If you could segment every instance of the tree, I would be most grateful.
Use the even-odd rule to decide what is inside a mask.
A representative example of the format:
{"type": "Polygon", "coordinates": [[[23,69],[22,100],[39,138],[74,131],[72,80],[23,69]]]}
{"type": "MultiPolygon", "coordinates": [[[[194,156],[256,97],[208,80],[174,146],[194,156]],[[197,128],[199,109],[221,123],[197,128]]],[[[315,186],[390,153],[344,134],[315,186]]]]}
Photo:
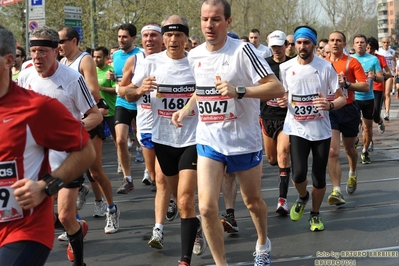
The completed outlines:
{"type": "Polygon", "coordinates": [[[321,6],[327,14],[328,19],[331,23],[332,30],[339,30],[345,33],[348,40],[351,40],[354,35],[358,33],[364,33],[368,30],[367,26],[377,29],[377,24],[372,25],[371,26],[369,22],[377,15],[377,11],[375,1],[371,0],[318,0],[321,6]],[[370,7],[371,7],[374,12],[370,12],[370,7]]]}

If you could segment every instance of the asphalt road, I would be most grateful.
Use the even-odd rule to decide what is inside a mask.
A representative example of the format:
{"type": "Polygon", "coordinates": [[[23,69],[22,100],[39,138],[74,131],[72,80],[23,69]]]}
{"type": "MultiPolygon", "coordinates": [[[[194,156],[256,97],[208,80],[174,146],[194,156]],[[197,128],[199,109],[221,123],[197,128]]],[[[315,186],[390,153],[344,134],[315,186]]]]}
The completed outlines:
{"type": "MultiPolygon", "coordinates": [[[[313,265],[372,265],[399,265],[399,169],[398,165],[399,155],[399,137],[398,100],[394,99],[391,112],[391,121],[386,123],[386,132],[382,135],[378,133],[376,125],[374,125],[374,150],[371,154],[372,163],[368,165],[358,164],[358,187],[353,195],[344,194],[346,204],[339,207],[327,205],[327,194],[320,211],[326,228],[321,232],[310,232],[306,212],[310,212],[310,204],[306,207],[304,217],[298,222],[294,223],[287,217],[280,217],[275,212],[278,194],[278,168],[270,166],[267,162],[263,162],[262,194],[269,207],[268,214],[268,224],[269,237],[272,242],[272,264],[288,266],[313,265]]],[[[134,178],[135,190],[127,195],[114,194],[114,199],[121,211],[120,224],[120,231],[111,235],[105,235],[103,230],[105,223],[104,218],[92,218],[94,195],[89,193],[86,207],[80,211],[81,217],[89,223],[89,232],[84,241],[85,247],[85,262],[89,265],[178,265],[180,250],[180,218],[165,223],[164,240],[164,250],[156,250],[148,247],[147,242],[151,234],[154,221],[154,205],[153,201],[155,193],[150,191],[150,187],[142,184],[141,180],[145,164],[134,162],[134,156],[132,152],[132,174],[134,178]]],[[[255,247],[256,233],[248,213],[238,193],[236,208],[236,215],[240,232],[236,235],[225,235],[226,253],[229,265],[253,265],[253,252],[255,247]]],[[[116,173],[116,154],[112,141],[108,139],[104,143],[104,168],[111,181],[113,189],[115,192],[123,178],[116,173]]],[[[54,247],[45,265],[54,266],[71,265],[66,256],[67,243],[57,241],[57,237],[62,231],[56,231],[54,247]]],[[[210,252],[208,248],[202,256],[193,256],[192,265],[214,265],[210,252]]],[[[343,175],[342,191],[344,191],[348,166],[345,154],[341,151],[341,160],[343,175]]],[[[298,196],[295,189],[290,186],[288,200],[289,208],[298,196]]],[[[327,193],[331,192],[331,183],[328,182],[327,193]]],[[[223,201],[221,200],[220,211],[224,211],[223,201]]]]}

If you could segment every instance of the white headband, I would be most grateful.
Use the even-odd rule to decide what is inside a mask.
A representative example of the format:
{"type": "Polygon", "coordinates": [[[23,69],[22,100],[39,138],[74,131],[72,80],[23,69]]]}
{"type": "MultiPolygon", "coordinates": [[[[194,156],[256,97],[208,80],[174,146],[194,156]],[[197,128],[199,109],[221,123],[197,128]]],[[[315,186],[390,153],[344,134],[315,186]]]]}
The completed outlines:
{"type": "Polygon", "coordinates": [[[142,35],[144,31],[149,30],[154,30],[160,33],[161,33],[161,28],[159,26],[153,25],[147,25],[145,26],[141,29],[141,33],[142,35]]]}

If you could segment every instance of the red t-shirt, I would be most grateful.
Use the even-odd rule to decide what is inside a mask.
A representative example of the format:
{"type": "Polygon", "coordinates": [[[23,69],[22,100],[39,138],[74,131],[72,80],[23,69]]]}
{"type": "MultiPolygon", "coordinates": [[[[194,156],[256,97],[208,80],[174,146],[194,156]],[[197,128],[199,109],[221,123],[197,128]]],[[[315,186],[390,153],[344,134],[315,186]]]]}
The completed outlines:
{"type": "MultiPolygon", "coordinates": [[[[367,82],[367,76],[366,76],[363,68],[359,61],[356,58],[352,57],[350,59],[349,64],[347,64],[348,56],[348,55],[343,54],[342,58],[341,58],[337,61],[330,61],[330,55],[325,59],[329,61],[333,64],[334,69],[336,70],[337,74],[343,73],[347,80],[348,81],[352,83],[361,82],[367,82]]],[[[347,98],[346,100],[346,104],[349,104],[355,101],[354,91],[353,90],[349,90],[343,89],[345,94],[347,98]]]]}
{"type": "MultiPolygon", "coordinates": [[[[79,120],[74,118],[62,103],[55,99],[40,95],[34,92],[20,87],[11,81],[8,93],[0,98],[0,134],[1,138],[0,147],[0,189],[5,189],[3,179],[16,176],[20,179],[27,178],[37,181],[46,173],[50,172],[48,157],[48,150],[51,149],[70,152],[81,150],[88,142],[89,136],[79,120]]],[[[29,210],[22,210],[23,218],[5,222],[0,222],[0,247],[7,244],[20,241],[33,241],[41,243],[51,249],[53,245],[54,237],[53,197],[47,197],[37,207],[29,210]]],[[[16,209],[8,210],[4,201],[0,200],[1,215],[15,213],[16,209]]],[[[13,193],[8,193],[11,198],[13,193]]]]}
{"type": "MultiPolygon", "coordinates": [[[[374,54],[378,59],[382,70],[383,69],[387,66],[387,64],[386,60],[384,56],[378,54],[374,54]]],[[[384,82],[378,82],[374,81],[373,91],[384,91],[384,82]]]]}

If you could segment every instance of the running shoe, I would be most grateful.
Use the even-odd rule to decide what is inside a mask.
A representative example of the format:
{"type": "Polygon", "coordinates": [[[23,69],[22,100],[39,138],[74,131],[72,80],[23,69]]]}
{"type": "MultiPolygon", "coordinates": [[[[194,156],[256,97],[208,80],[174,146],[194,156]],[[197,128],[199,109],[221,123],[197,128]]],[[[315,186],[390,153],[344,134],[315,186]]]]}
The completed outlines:
{"type": "Polygon", "coordinates": [[[387,121],[389,121],[389,113],[386,113],[384,116],[384,120],[387,121]]]}
{"type": "Polygon", "coordinates": [[[144,162],[143,154],[142,153],[142,149],[140,148],[136,148],[136,156],[135,161],[138,162],[144,162]]]}
{"type": "Polygon", "coordinates": [[[152,183],[152,181],[150,177],[149,173],[147,169],[145,169],[144,174],[142,179],[142,183],[146,185],[151,185],[152,183]]]}
{"type": "Polygon", "coordinates": [[[107,211],[106,216],[106,225],[104,229],[105,234],[111,234],[116,233],[119,229],[119,222],[120,212],[118,208],[116,206],[116,211],[114,212],[107,211]]]}
{"type": "Polygon", "coordinates": [[[370,155],[369,157],[369,153],[367,150],[366,152],[361,154],[362,165],[363,164],[370,164],[371,162],[370,155]]]}
{"type": "Polygon", "coordinates": [[[269,251],[255,251],[253,254],[254,258],[255,256],[254,262],[254,266],[270,266],[271,264],[270,254],[271,250],[271,243],[269,239],[270,238],[267,238],[268,246],[270,247],[269,251]]]}
{"type": "Polygon", "coordinates": [[[291,206],[290,213],[290,217],[292,221],[299,221],[302,217],[304,213],[304,211],[307,201],[303,201],[299,196],[298,198],[292,207],[291,206]]]}
{"type": "Polygon", "coordinates": [[[151,190],[150,188],[151,192],[156,192],[157,190],[156,183],[154,182],[152,182],[151,186],[151,190]]]}
{"type": "Polygon", "coordinates": [[[373,145],[373,141],[371,139],[369,146],[367,150],[369,152],[373,152],[373,147],[374,149],[373,145]]]}
{"type": "Polygon", "coordinates": [[[235,218],[233,214],[230,213],[230,214],[223,215],[223,217],[221,220],[222,223],[224,228],[224,231],[228,233],[229,234],[239,233],[239,229],[235,218]]]}
{"type": "Polygon", "coordinates": [[[378,124],[378,130],[380,134],[383,134],[385,131],[385,127],[384,122],[381,122],[381,124],[378,124]]]}
{"type": "Polygon", "coordinates": [[[134,187],[133,182],[129,182],[126,177],[125,179],[124,177],[123,181],[120,186],[117,190],[117,194],[125,194],[129,193],[129,192],[134,190],[134,187]]]}
{"type": "Polygon", "coordinates": [[[67,233],[65,232],[64,232],[60,235],[59,235],[57,239],[60,241],[68,241],[67,233]]]}
{"type": "Polygon", "coordinates": [[[289,214],[289,208],[288,210],[287,200],[284,198],[280,197],[278,200],[276,211],[276,213],[281,214],[279,215],[284,215],[284,216],[288,214],[289,214]]]}
{"type": "Polygon", "coordinates": [[[128,144],[128,148],[129,152],[132,146],[133,146],[134,140],[135,139],[132,140],[128,135],[127,146],[128,144]]]}
{"type": "Polygon", "coordinates": [[[199,220],[199,225],[197,229],[197,232],[194,244],[193,250],[193,254],[198,255],[200,255],[204,253],[206,249],[206,242],[205,237],[204,237],[201,223],[201,219],[200,215],[197,215],[197,219],[199,220]]]}
{"type": "Polygon", "coordinates": [[[348,194],[353,194],[355,191],[357,187],[357,174],[356,174],[352,176],[349,176],[348,180],[347,181],[346,190],[348,194]]]}
{"type": "Polygon", "coordinates": [[[342,205],[346,203],[344,199],[342,194],[336,189],[333,189],[333,190],[329,196],[328,197],[328,204],[331,205],[335,205],[337,206],[342,205]]]}
{"type": "Polygon", "coordinates": [[[169,204],[169,205],[166,216],[166,220],[171,221],[173,221],[178,215],[178,210],[177,206],[174,201],[171,200],[169,204]]]}
{"type": "Polygon", "coordinates": [[[152,234],[152,236],[149,242],[148,243],[149,247],[155,248],[158,249],[163,249],[163,232],[158,228],[154,228],[152,234]]]}
{"type": "Polygon", "coordinates": [[[117,172],[118,174],[122,174],[123,172],[122,167],[119,161],[118,160],[118,165],[117,172]]]}
{"type": "Polygon", "coordinates": [[[99,201],[95,201],[94,204],[94,210],[93,217],[97,218],[100,217],[104,217],[106,215],[107,209],[107,205],[105,201],[103,200],[99,201]]]}
{"type": "Polygon", "coordinates": [[[79,210],[83,209],[86,203],[86,197],[90,190],[89,186],[85,185],[87,184],[82,184],[79,190],[77,199],[76,203],[78,211],[79,210]]]}
{"type": "MultiPolygon", "coordinates": [[[[78,220],[79,223],[82,229],[83,237],[83,238],[87,235],[88,229],[88,225],[86,221],[84,220],[78,220]]],[[[67,249],[67,257],[69,261],[73,262],[74,260],[74,255],[72,247],[70,243],[69,242],[67,249]]]]}
{"type": "Polygon", "coordinates": [[[310,225],[310,230],[313,231],[323,231],[324,229],[324,225],[321,219],[320,215],[317,215],[313,214],[312,216],[311,214],[309,219],[310,225]]]}
{"type": "Polygon", "coordinates": [[[190,266],[190,264],[184,261],[183,261],[179,263],[179,266],[190,266]]]}

